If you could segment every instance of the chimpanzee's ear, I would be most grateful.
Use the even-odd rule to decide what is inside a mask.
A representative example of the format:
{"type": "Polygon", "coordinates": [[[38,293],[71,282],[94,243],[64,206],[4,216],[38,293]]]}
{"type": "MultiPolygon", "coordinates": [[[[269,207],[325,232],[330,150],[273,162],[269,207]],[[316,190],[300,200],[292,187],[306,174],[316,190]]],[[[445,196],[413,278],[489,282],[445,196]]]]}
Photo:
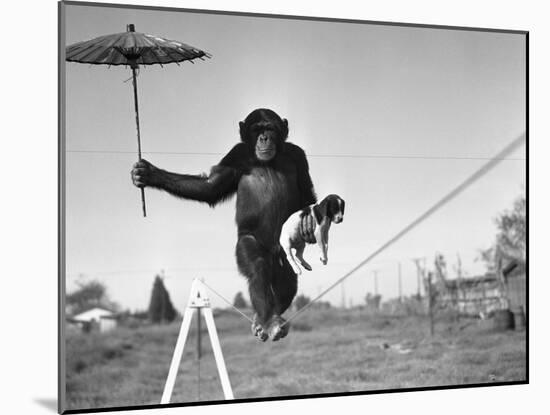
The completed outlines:
{"type": "Polygon", "coordinates": [[[240,135],[241,139],[242,142],[246,142],[246,132],[245,123],[241,121],[242,122],[239,122],[240,135]]]}
{"type": "Polygon", "coordinates": [[[288,123],[287,119],[282,119],[282,133],[281,131],[283,141],[287,139],[289,131],[288,127],[288,123]]]}
{"type": "Polygon", "coordinates": [[[323,220],[327,215],[327,204],[326,199],[323,199],[320,203],[313,206],[313,210],[316,220],[318,224],[322,222],[323,220]]]}

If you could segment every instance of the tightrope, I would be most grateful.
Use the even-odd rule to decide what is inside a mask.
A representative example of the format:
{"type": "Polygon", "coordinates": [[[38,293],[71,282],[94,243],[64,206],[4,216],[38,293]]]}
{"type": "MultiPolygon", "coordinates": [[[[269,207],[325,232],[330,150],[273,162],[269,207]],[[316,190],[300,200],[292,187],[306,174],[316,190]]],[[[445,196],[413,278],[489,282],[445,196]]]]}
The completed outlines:
{"type": "Polygon", "coordinates": [[[253,319],[252,319],[245,314],[236,307],[228,300],[216,291],[209,285],[203,280],[201,280],[202,284],[204,285],[211,291],[226,303],[237,312],[251,323],[254,323],[253,319]]]}

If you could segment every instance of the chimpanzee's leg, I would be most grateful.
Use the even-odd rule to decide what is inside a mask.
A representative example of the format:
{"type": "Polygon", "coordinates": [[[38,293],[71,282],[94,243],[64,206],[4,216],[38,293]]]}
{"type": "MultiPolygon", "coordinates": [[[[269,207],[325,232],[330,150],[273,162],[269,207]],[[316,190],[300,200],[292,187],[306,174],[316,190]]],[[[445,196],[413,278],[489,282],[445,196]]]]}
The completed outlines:
{"type": "Polygon", "coordinates": [[[252,327],[253,333],[263,341],[267,340],[267,326],[273,315],[275,303],[273,292],[271,287],[273,260],[271,254],[259,244],[254,236],[250,235],[240,235],[236,247],[237,264],[240,271],[248,280],[250,298],[253,308],[256,313],[252,327]]]}
{"type": "Polygon", "coordinates": [[[272,340],[276,341],[286,336],[289,328],[289,324],[284,324],[285,320],[281,316],[291,304],[297,292],[297,276],[294,272],[291,266],[284,255],[281,255],[280,260],[278,258],[274,261],[273,278],[272,286],[275,297],[274,316],[269,328],[269,334],[272,340]]]}

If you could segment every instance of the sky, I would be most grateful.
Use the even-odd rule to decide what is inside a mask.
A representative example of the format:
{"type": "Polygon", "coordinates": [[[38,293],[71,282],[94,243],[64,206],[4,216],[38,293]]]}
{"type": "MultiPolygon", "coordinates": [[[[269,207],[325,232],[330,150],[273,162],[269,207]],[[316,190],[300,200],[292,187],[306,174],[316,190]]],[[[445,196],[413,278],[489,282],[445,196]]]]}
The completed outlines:
{"type": "MultiPolygon", "coordinates": [[[[346,200],[345,222],[331,228],[328,266],[317,262],[316,247],[308,247],[304,255],[315,269],[299,277],[299,291],[311,297],[318,294],[416,218],[525,130],[525,44],[523,35],[467,31],[137,10],[69,5],[66,9],[66,44],[123,31],[130,22],[140,31],[188,43],[212,54],[212,59],[189,64],[143,67],[138,78],[143,157],[165,170],[194,174],[208,171],[238,140],[238,122],[256,107],[270,107],[289,120],[289,140],[305,149],[317,195],[336,193],[346,200]]],[[[131,81],[129,69],[66,63],[66,267],[68,292],[79,279],[98,279],[106,284],[111,298],[125,308],[146,309],[155,275],[164,269],[165,283],[177,309],[184,309],[192,278],[200,277],[230,300],[238,290],[246,293],[246,282],[237,272],[234,256],[236,237],[234,199],[214,209],[195,202],[179,200],[163,192],[146,189],[148,218],[142,216],[139,190],[131,184],[130,171],[138,156],[131,81]]],[[[525,185],[525,146],[521,147],[483,178],[347,280],[323,299],[338,305],[363,304],[366,293],[374,290],[373,272],[378,271],[378,290],[385,300],[398,294],[397,272],[401,262],[403,295],[416,293],[416,271],[411,258],[426,257],[430,267],[436,252],[444,253],[451,269],[459,254],[465,274],[476,275],[485,270],[477,259],[479,250],[491,246],[495,236],[494,216],[510,207],[525,185]]],[[[220,307],[223,303],[212,293],[213,304],[220,307]]]]}

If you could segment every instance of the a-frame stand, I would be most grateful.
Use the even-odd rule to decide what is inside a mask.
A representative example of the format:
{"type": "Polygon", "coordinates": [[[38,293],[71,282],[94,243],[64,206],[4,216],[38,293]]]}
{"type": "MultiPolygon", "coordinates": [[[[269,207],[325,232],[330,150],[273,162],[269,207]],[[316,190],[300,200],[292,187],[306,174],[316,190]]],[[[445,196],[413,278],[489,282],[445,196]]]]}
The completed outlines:
{"type": "Polygon", "coordinates": [[[188,304],[185,310],[182,323],[173,355],[160,404],[169,404],[187,337],[192,319],[195,313],[196,309],[202,309],[205,319],[213,351],[224,394],[226,400],[234,399],[231,387],[223,357],[210,305],[210,301],[206,294],[206,288],[199,279],[194,279],[192,283],[188,304]]]}

